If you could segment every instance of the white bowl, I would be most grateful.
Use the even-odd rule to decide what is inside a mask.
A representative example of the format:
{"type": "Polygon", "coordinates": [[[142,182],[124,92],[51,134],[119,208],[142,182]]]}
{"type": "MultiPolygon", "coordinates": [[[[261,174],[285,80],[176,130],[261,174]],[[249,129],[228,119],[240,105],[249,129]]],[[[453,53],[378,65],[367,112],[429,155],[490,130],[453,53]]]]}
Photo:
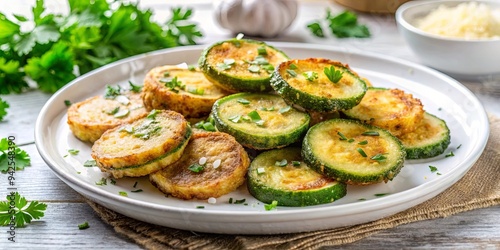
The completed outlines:
{"type": "MultiPolygon", "coordinates": [[[[419,59],[421,63],[436,69],[457,78],[466,79],[475,79],[500,75],[500,38],[496,38],[476,40],[468,40],[457,38],[452,38],[431,34],[423,31],[415,26],[416,20],[425,16],[431,11],[442,5],[450,7],[456,6],[461,3],[470,2],[463,0],[433,0],[431,1],[413,1],[405,3],[398,8],[395,15],[399,31],[419,59]]],[[[500,9],[500,1],[495,1],[481,0],[475,2],[487,4],[493,9],[500,9]]]]}

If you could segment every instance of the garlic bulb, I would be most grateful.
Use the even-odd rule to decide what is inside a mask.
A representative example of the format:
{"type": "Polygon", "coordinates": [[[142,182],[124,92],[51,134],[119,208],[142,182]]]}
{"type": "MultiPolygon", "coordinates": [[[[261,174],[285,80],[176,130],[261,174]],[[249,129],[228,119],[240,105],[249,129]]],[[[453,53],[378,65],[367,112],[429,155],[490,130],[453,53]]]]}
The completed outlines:
{"type": "Polygon", "coordinates": [[[216,0],[214,6],[215,8],[214,13],[216,21],[224,28],[228,29],[235,33],[242,33],[251,36],[274,37],[291,25],[297,14],[298,5],[296,0],[216,0]]]}

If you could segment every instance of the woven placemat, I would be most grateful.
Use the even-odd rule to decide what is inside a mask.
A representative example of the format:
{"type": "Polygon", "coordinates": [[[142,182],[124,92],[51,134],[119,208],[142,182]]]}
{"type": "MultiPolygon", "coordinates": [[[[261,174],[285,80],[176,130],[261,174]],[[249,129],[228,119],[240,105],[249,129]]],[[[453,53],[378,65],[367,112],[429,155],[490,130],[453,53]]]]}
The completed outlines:
{"type": "Polygon", "coordinates": [[[86,201],[102,219],[113,227],[115,231],[128,237],[140,245],[148,249],[277,249],[317,249],[323,246],[334,246],[353,242],[385,229],[412,222],[444,217],[466,211],[500,204],[500,118],[490,117],[491,130],[489,140],[484,152],[475,164],[462,179],[436,197],[412,208],[389,217],[368,223],[352,226],[306,233],[271,235],[246,236],[242,235],[221,235],[201,233],[196,233],[159,226],[139,221],[122,215],[97,204],[89,200],[86,201]]]}

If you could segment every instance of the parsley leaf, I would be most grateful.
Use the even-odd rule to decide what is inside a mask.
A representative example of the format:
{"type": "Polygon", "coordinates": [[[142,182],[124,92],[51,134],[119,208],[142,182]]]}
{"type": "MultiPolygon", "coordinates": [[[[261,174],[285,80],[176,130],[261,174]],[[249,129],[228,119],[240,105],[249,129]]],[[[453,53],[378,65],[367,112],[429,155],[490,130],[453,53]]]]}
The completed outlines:
{"type": "Polygon", "coordinates": [[[86,221],[83,223],[78,225],[79,230],[89,229],[88,228],[90,227],[88,222],[86,221]]]}
{"type": "Polygon", "coordinates": [[[321,20],[318,20],[308,24],[307,27],[313,35],[324,39],[325,35],[323,31],[322,24],[324,21],[328,26],[331,32],[335,37],[340,38],[356,37],[357,38],[366,38],[371,36],[370,32],[367,26],[358,23],[357,15],[350,11],[345,11],[333,16],[329,9],[327,9],[325,18],[321,20]]]}
{"type": "MultiPolygon", "coordinates": [[[[24,79],[25,74],[20,68],[20,62],[14,59],[10,60],[3,57],[3,56],[7,57],[7,55],[3,55],[1,48],[0,50],[0,94],[9,94],[12,92],[16,93],[20,93],[29,88],[27,83],[24,79]]],[[[0,21],[0,41],[1,39],[1,24],[1,18],[0,21]]]]}
{"type": "Polygon", "coordinates": [[[7,138],[2,138],[0,141],[0,171],[5,174],[9,169],[9,167],[14,166],[16,167],[16,170],[22,170],[31,164],[31,159],[28,153],[18,147],[14,144],[13,146],[12,142],[9,146],[9,142],[7,138]],[[14,155],[9,155],[9,152],[14,152],[14,155]],[[9,147],[11,148],[9,151],[9,147]]]}
{"type": "Polygon", "coordinates": [[[15,217],[14,222],[16,227],[23,227],[34,219],[39,219],[43,217],[47,206],[45,203],[41,203],[37,201],[31,201],[28,205],[28,202],[25,198],[20,196],[18,192],[12,193],[6,196],[6,201],[0,202],[0,225],[5,226],[10,225],[12,217],[15,217]],[[12,200],[14,201],[15,205],[11,207],[10,205],[12,200]],[[13,212],[15,214],[10,214],[13,212]]]}
{"type": "Polygon", "coordinates": [[[342,77],[343,73],[341,70],[336,70],[334,66],[329,67],[331,68],[325,67],[324,69],[324,73],[332,83],[338,83],[342,77]]]}
{"type": "Polygon", "coordinates": [[[10,106],[5,100],[4,102],[0,96],[0,121],[2,121],[7,114],[7,108],[11,107],[10,106]]]}
{"type": "Polygon", "coordinates": [[[277,208],[278,202],[279,201],[273,200],[271,204],[264,204],[264,207],[266,211],[269,211],[277,208]]]}

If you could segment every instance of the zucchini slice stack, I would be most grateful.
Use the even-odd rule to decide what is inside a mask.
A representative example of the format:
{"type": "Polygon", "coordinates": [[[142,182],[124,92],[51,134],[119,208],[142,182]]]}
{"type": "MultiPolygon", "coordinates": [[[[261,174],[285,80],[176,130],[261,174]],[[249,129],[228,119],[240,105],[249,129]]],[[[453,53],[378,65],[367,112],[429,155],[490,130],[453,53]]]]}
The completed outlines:
{"type": "Polygon", "coordinates": [[[197,118],[206,117],[209,113],[214,102],[218,99],[228,94],[227,92],[214,85],[206,79],[203,73],[197,69],[190,69],[167,65],[154,68],[148,72],[145,78],[142,97],[144,102],[145,107],[149,110],[156,109],[169,109],[180,113],[187,118],[197,118]]]}
{"type": "Polygon", "coordinates": [[[176,112],[163,110],[161,111],[153,110],[145,117],[137,120],[129,124],[125,124],[114,128],[107,131],[93,144],[91,156],[96,162],[101,171],[110,173],[113,177],[118,178],[126,176],[133,177],[144,176],[161,169],[178,160],[181,156],[191,136],[191,129],[188,123],[182,115],[176,112]]]}
{"type": "Polygon", "coordinates": [[[213,105],[212,114],[217,130],[228,133],[235,137],[238,142],[247,147],[260,150],[278,148],[284,147],[297,141],[304,135],[309,126],[310,118],[308,114],[297,110],[287,105],[283,99],[279,96],[270,94],[244,93],[238,93],[220,99],[213,105]]]}
{"type": "Polygon", "coordinates": [[[363,79],[360,77],[346,65],[336,61],[320,58],[308,58],[310,59],[291,60],[281,63],[274,72],[271,81],[271,85],[276,92],[280,95],[288,102],[298,105],[307,110],[323,112],[331,112],[349,109],[357,105],[361,100],[365,94],[367,87],[363,79]]]}
{"type": "Polygon", "coordinates": [[[318,172],[342,182],[358,185],[365,185],[392,180],[399,172],[403,166],[406,154],[401,142],[389,132],[383,129],[354,120],[340,119],[333,119],[314,125],[307,133],[303,141],[302,150],[302,156],[307,164],[318,172]]]}
{"type": "Polygon", "coordinates": [[[270,81],[271,74],[277,65],[282,62],[288,60],[288,56],[281,51],[263,42],[247,39],[238,39],[237,38],[216,43],[210,46],[203,51],[199,61],[199,66],[209,80],[218,86],[226,90],[234,93],[239,92],[267,92],[271,90],[270,81]]]}
{"type": "Polygon", "coordinates": [[[346,184],[334,180],[324,176],[311,169],[301,160],[301,148],[286,148],[267,151],[262,153],[253,160],[248,170],[248,180],[247,184],[249,192],[260,201],[267,203],[271,203],[276,200],[280,206],[306,206],[330,203],[343,197],[346,195],[346,184]]]}
{"type": "Polygon", "coordinates": [[[248,155],[242,146],[231,136],[225,133],[217,132],[198,132],[193,134],[192,138],[185,150],[181,158],[173,164],[165,168],[150,175],[150,181],[164,193],[183,199],[191,199],[195,198],[202,199],[215,198],[231,192],[244,183],[246,173],[250,162],[248,155]]]}

